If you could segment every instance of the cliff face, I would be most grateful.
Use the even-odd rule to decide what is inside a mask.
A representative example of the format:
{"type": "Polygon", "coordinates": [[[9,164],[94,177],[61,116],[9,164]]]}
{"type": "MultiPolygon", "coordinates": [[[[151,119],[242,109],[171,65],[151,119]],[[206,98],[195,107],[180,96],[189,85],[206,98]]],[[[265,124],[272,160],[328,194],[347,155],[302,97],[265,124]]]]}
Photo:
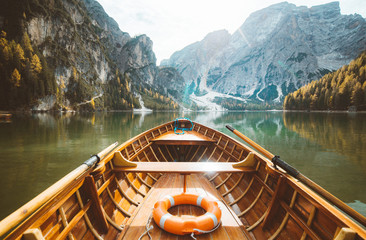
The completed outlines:
{"type": "Polygon", "coordinates": [[[176,67],[188,84],[193,80],[202,90],[218,92],[266,102],[282,101],[285,95],[313,80],[348,63],[359,55],[366,47],[366,21],[359,15],[341,15],[338,1],[331,3],[310,8],[300,7],[284,2],[269,7],[251,14],[241,27],[231,37],[225,30],[209,34],[200,42],[195,43],[173,54],[170,59],[164,61],[161,65],[176,67]],[[209,44],[211,36],[215,36],[216,44],[209,44]]]}
{"type": "Polygon", "coordinates": [[[152,48],[153,42],[145,35],[132,38],[128,34],[120,30],[117,23],[105,13],[101,5],[95,0],[22,0],[6,1],[2,0],[2,6],[11,11],[0,10],[0,29],[8,33],[8,37],[16,40],[24,35],[28,35],[33,47],[45,60],[52,71],[57,85],[57,90],[46,96],[33,96],[32,100],[34,109],[44,110],[51,107],[59,106],[72,109],[78,108],[92,99],[96,101],[98,108],[121,109],[129,109],[140,106],[134,94],[146,88],[155,89],[152,85],[157,74],[156,59],[152,48]],[[49,104],[44,104],[45,100],[49,104]]]}

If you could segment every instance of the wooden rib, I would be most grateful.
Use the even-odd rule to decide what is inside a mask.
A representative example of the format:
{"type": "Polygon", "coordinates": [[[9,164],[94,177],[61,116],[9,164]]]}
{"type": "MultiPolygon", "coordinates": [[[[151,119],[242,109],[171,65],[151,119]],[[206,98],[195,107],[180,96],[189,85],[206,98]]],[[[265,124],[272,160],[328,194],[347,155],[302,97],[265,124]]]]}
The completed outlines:
{"type": "Polygon", "coordinates": [[[246,229],[248,232],[251,231],[261,223],[264,219],[267,214],[267,213],[269,210],[269,209],[268,207],[266,211],[262,216],[262,217],[257,220],[254,224],[247,228],[246,229]]]}
{"type": "Polygon", "coordinates": [[[105,178],[104,181],[103,185],[97,190],[98,197],[99,195],[100,197],[100,195],[108,186],[111,182],[114,177],[114,174],[112,174],[109,179],[105,181],[105,178]]]}
{"type": "Polygon", "coordinates": [[[254,177],[253,176],[249,184],[248,185],[248,186],[244,192],[243,192],[241,196],[240,196],[232,202],[228,204],[231,206],[238,202],[239,201],[245,196],[251,187],[251,186],[254,181],[254,177]]]}
{"type": "Polygon", "coordinates": [[[131,214],[124,209],[117,203],[113,197],[112,193],[110,191],[108,187],[107,189],[106,189],[109,196],[112,201],[118,210],[129,217],[131,217],[131,214]]]}
{"type": "Polygon", "coordinates": [[[153,187],[149,184],[144,180],[143,180],[139,174],[140,173],[136,173],[137,178],[145,185],[151,189],[153,187]]]}
{"type": "Polygon", "coordinates": [[[105,215],[108,222],[115,228],[120,231],[124,231],[122,230],[124,229],[115,222],[111,219],[105,211],[103,208],[103,210],[105,215]]]}
{"type": "Polygon", "coordinates": [[[191,162],[194,158],[196,155],[198,151],[201,147],[200,144],[197,148],[197,149],[193,155],[190,159],[189,162],[191,162]]]}
{"type": "Polygon", "coordinates": [[[229,157],[229,158],[233,158],[236,162],[239,160],[224,148],[220,146],[217,144],[217,147],[230,156],[229,157]]]}
{"type": "MultiPolygon", "coordinates": [[[[285,227],[289,217],[290,216],[288,212],[287,212],[284,218],[279,227],[276,231],[268,240],[272,240],[276,238],[278,235],[284,228],[285,227]]],[[[290,208],[292,208],[295,202],[297,194],[297,191],[293,191],[295,192],[293,193],[290,205],[290,208]]]]}
{"type": "Polygon", "coordinates": [[[150,142],[146,135],[144,135],[146,141],[149,145],[150,142]]]}
{"type": "Polygon", "coordinates": [[[221,195],[224,197],[225,196],[234,190],[238,185],[241,181],[244,175],[245,174],[241,174],[240,178],[238,180],[234,185],[233,187],[228,190],[228,191],[221,195]]]}
{"type": "Polygon", "coordinates": [[[124,171],[124,174],[127,180],[133,189],[138,192],[138,193],[144,197],[146,194],[142,192],[140,192],[142,191],[138,189],[131,181],[128,177],[126,173],[124,171]]]}
{"type": "Polygon", "coordinates": [[[131,145],[134,152],[134,154],[136,154],[136,150],[134,146],[134,142],[132,142],[131,145]]]}
{"type": "Polygon", "coordinates": [[[189,156],[190,153],[193,148],[193,146],[192,144],[189,148],[189,149],[185,157],[185,161],[186,159],[186,157],[189,156]]]}
{"type": "MultiPolygon", "coordinates": [[[[127,199],[129,201],[136,206],[140,205],[139,204],[128,196],[126,192],[124,191],[117,178],[115,176],[114,180],[115,179],[117,185],[117,189],[119,190],[123,197],[127,199]]],[[[114,169],[114,167],[112,163],[112,161],[110,161],[110,165],[112,170],[114,169]]]]}
{"type": "Polygon", "coordinates": [[[227,140],[225,146],[224,145],[224,150],[226,150],[226,148],[229,142],[229,140],[227,140]]]}
{"type": "MultiPolygon", "coordinates": [[[[149,173],[146,173],[148,176],[156,182],[158,179],[157,179],[149,173]]],[[[141,163],[141,160],[138,155],[136,157],[139,163],[140,161],[141,163]]],[[[110,163],[112,162],[111,160],[110,163]]]]}
{"type": "Polygon", "coordinates": [[[150,147],[149,147],[157,162],[158,160],[159,162],[159,160],[156,155],[152,147],[151,148],[151,144],[150,147]]]}
{"type": "Polygon", "coordinates": [[[216,132],[214,132],[211,138],[212,140],[214,137],[216,132]]]}
{"type": "Polygon", "coordinates": [[[232,155],[237,145],[235,143],[234,146],[231,151],[231,153],[232,155]]]}
{"type": "Polygon", "coordinates": [[[158,148],[158,149],[163,158],[167,163],[168,161],[162,151],[159,145],[158,148]]]}
{"type": "Polygon", "coordinates": [[[128,196],[122,188],[120,184],[117,179],[115,179],[116,181],[118,190],[120,191],[124,198],[125,198],[130,202],[136,206],[140,205],[139,204],[128,196]]]}
{"type": "Polygon", "coordinates": [[[176,150],[176,148],[177,147],[173,146],[170,148],[173,149],[174,155],[177,157],[175,159],[179,160],[180,158],[180,156],[176,150]]]}
{"type": "MultiPolygon", "coordinates": [[[[113,196],[108,187],[106,189],[109,196],[112,201],[118,210],[122,211],[121,212],[129,217],[131,217],[131,214],[121,207],[115,200],[113,196]]],[[[103,181],[105,181],[105,178],[103,174],[102,179],[103,177],[103,181]]],[[[114,177],[114,174],[112,174],[112,177],[114,177]]]]}
{"type": "Polygon", "coordinates": [[[224,152],[223,150],[220,155],[216,161],[216,162],[220,162],[219,161],[221,158],[224,152]]]}
{"type": "Polygon", "coordinates": [[[201,155],[198,159],[197,162],[201,162],[200,161],[205,154],[208,148],[207,146],[201,155]]]}
{"type": "Polygon", "coordinates": [[[159,134],[161,135],[162,134],[160,128],[158,128],[159,134]]]}
{"type": "MultiPolygon", "coordinates": [[[[61,218],[64,229],[65,228],[67,227],[68,223],[65,212],[62,206],[59,209],[59,211],[61,218]]],[[[74,240],[74,238],[71,232],[68,233],[68,237],[70,240],[74,240]]]]}
{"type": "Polygon", "coordinates": [[[153,174],[148,173],[146,174],[156,182],[157,181],[159,180],[152,175],[153,174]]]}
{"type": "Polygon", "coordinates": [[[127,146],[124,148],[128,161],[130,158],[130,157],[128,153],[127,146]]]}
{"type": "MultiPolygon", "coordinates": [[[[315,214],[317,209],[313,204],[313,206],[310,213],[307,223],[307,227],[308,226],[310,227],[315,216],[315,214]]],[[[302,235],[301,240],[305,240],[307,236],[307,233],[304,231],[302,235]]]]}
{"type": "Polygon", "coordinates": [[[281,206],[285,209],[300,227],[304,229],[306,233],[310,236],[310,238],[314,239],[318,239],[320,240],[318,236],[315,234],[313,230],[309,228],[309,226],[301,220],[293,210],[293,209],[288,206],[285,202],[281,201],[280,202],[281,206]]]}
{"type": "MultiPolygon", "coordinates": [[[[104,240],[95,229],[92,224],[87,214],[85,214],[84,217],[85,220],[87,225],[91,231],[94,236],[95,237],[99,240],[104,240]]],[[[84,206],[84,204],[83,204],[79,190],[77,190],[76,193],[77,198],[78,202],[80,208],[83,208],[84,206]]]]}
{"type": "Polygon", "coordinates": [[[222,138],[221,134],[216,144],[216,145],[220,145],[219,144],[222,138]]]}
{"type": "Polygon", "coordinates": [[[268,178],[269,174],[267,172],[266,177],[264,183],[264,185],[262,185],[261,190],[259,192],[257,196],[250,206],[239,214],[238,217],[242,217],[244,215],[252,208],[253,208],[256,203],[259,199],[265,188],[265,185],[267,184],[265,184],[268,178]]]}
{"type": "Polygon", "coordinates": [[[217,189],[221,187],[221,186],[227,182],[225,181],[229,181],[228,180],[232,175],[232,173],[228,174],[228,175],[225,180],[224,180],[219,184],[216,186],[214,187],[217,189]]]}
{"type": "Polygon", "coordinates": [[[168,154],[172,160],[173,162],[174,160],[174,159],[169,150],[167,146],[165,145],[164,145],[166,149],[166,150],[168,153],[168,154]]]}
{"type": "Polygon", "coordinates": [[[211,182],[219,175],[219,174],[220,173],[216,173],[213,177],[208,180],[211,182]]]}
{"type": "MultiPolygon", "coordinates": [[[[144,146],[142,144],[140,139],[138,139],[138,141],[140,145],[140,150],[144,148],[144,146]]],[[[148,142],[147,143],[148,145],[148,142]]]]}
{"type": "Polygon", "coordinates": [[[150,162],[150,160],[147,155],[145,151],[143,151],[143,153],[148,162],[150,162]]]}
{"type": "Polygon", "coordinates": [[[215,152],[217,148],[217,146],[215,146],[215,147],[211,154],[207,160],[208,162],[209,160],[213,155],[215,152]]]}
{"type": "Polygon", "coordinates": [[[92,201],[89,201],[73,218],[68,225],[67,225],[56,239],[56,240],[60,240],[65,238],[68,234],[80,220],[83,217],[90,207],[92,203],[92,201]]]}
{"type": "Polygon", "coordinates": [[[238,159],[238,161],[241,161],[243,153],[244,153],[244,149],[242,149],[241,153],[238,159]]]}
{"type": "Polygon", "coordinates": [[[238,215],[238,217],[242,217],[244,215],[252,208],[253,208],[256,203],[259,199],[264,190],[264,187],[262,186],[260,191],[259,192],[257,196],[249,207],[243,211],[238,215]]]}

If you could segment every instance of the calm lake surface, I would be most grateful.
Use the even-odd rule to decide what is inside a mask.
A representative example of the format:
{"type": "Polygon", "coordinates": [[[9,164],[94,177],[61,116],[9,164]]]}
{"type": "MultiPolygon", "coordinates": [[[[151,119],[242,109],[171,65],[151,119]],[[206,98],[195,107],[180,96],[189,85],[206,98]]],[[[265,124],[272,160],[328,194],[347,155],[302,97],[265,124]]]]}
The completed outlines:
{"type": "MultiPolygon", "coordinates": [[[[117,140],[120,143],[138,134],[155,126],[182,116],[182,113],[169,113],[165,112],[149,113],[138,113],[125,112],[121,113],[69,114],[49,115],[51,114],[14,115],[11,122],[0,122],[0,219],[5,217],[84,162],[91,155],[99,152],[117,140]]],[[[224,127],[229,124],[274,154],[278,155],[301,172],[366,216],[366,113],[310,113],[298,112],[294,113],[276,112],[202,112],[200,113],[185,113],[184,117],[188,117],[193,120],[223,132],[237,139],[239,139],[224,127]]]]}

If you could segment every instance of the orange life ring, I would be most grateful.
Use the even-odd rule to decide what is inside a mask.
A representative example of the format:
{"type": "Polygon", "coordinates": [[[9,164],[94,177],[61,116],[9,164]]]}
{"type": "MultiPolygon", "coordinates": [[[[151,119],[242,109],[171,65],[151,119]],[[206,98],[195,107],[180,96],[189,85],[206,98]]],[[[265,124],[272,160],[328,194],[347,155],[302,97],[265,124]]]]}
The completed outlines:
{"type": "Polygon", "coordinates": [[[201,234],[212,230],[220,223],[221,217],[221,211],[219,207],[217,202],[210,199],[208,197],[200,196],[192,194],[183,193],[181,194],[172,196],[168,195],[161,200],[155,203],[153,211],[153,217],[156,224],[166,231],[178,235],[182,235],[194,233],[195,234],[201,234]],[[206,210],[206,214],[197,217],[193,216],[184,216],[180,217],[169,214],[168,210],[171,206],[186,204],[199,206],[206,210]]]}

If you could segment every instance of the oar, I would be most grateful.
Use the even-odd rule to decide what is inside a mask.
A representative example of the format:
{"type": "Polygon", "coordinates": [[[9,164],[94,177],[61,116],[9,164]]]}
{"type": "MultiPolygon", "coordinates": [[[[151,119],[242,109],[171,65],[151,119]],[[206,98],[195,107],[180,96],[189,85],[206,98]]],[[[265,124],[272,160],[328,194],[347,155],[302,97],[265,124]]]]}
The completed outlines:
{"type": "Polygon", "coordinates": [[[55,196],[66,186],[83,174],[89,169],[102,159],[117,146],[118,142],[116,142],[111,145],[99,153],[92,156],[81,165],[77,168],[61,179],[57,182],[41,193],[36,197],[24,205],[7,217],[0,222],[0,237],[6,233],[18,224],[24,219],[36,210],[55,196]]]}
{"type": "Polygon", "coordinates": [[[362,215],[347,205],[339,199],[308,178],[302,174],[297,170],[290,165],[280,159],[280,157],[274,155],[253,141],[237,130],[227,124],[226,127],[240,138],[246,142],[259,152],[272,161],[275,166],[278,166],[285,170],[288,174],[296,178],[308,186],[327,200],[333,204],[353,218],[366,227],[366,218],[362,215]]]}

